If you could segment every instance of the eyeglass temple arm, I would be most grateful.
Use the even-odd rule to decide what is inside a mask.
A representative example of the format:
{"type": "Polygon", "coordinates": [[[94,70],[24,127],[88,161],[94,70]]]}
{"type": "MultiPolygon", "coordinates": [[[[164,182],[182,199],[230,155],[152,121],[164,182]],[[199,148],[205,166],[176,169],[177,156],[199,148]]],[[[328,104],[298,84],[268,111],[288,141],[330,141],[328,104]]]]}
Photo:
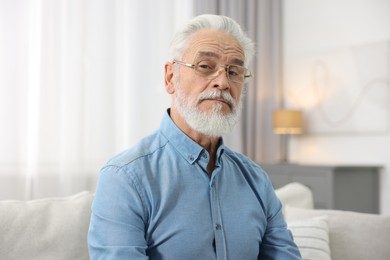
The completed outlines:
{"type": "Polygon", "coordinates": [[[174,60],[172,62],[173,64],[176,63],[183,65],[187,67],[189,67],[194,68],[195,66],[195,64],[191,64],[180,61],[174,60]]]}

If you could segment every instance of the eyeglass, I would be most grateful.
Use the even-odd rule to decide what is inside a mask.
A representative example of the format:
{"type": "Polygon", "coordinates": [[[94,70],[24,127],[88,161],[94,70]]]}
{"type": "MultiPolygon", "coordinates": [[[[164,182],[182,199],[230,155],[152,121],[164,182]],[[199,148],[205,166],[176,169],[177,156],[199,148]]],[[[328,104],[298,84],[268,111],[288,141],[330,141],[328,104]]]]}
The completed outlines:
{"type": "Polygon", "coordinates": [[[231,64],[224,66],[219,65],[216,61],[201,61],[195,64],[189,64],[182,61],[173,60],[172,63],[176,63],[185,66],[194,70],[196,74],[207,79],[214,79],[220,75],[221,67],[224,69],[228,80],[238,84],[243,84],[246,78],[252,77],[252,75],[247,68],[235,64],[231,64]]]}

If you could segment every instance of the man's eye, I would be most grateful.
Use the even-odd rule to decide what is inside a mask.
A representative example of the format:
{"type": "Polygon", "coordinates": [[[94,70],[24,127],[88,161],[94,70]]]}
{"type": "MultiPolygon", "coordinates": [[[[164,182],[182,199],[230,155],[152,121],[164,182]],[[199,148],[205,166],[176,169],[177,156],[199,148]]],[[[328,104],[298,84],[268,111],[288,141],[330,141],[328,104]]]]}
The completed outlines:
{"type": "Polygon", "coordinates": [[[215,65],[211,63],[206,62],[202,62],[200,63],[199,63],[197,67],[199,67],[197,68],[204,71],[208,70],[212,70],[211,71],[215,69],[215,65]]]}
{"type": "Polygon", "coordinates": [[[234,70],[229,70],[229,72],[228,72],[230,76],[237,76],[238,74],[238,72],[234,70]]]}
{"type": "Polygon", "coordinates": [[[231,66],[230,65],[229,70],[228,72],[230,76],[235,76],[239,75],[243,73],[241,69],[239,67],[231,66]]]}
{"type": "Polygon", "coordinates": [[[210,69],[211,67],[207,64],[199,64],[199,67],[203,69],[210,69]]]}

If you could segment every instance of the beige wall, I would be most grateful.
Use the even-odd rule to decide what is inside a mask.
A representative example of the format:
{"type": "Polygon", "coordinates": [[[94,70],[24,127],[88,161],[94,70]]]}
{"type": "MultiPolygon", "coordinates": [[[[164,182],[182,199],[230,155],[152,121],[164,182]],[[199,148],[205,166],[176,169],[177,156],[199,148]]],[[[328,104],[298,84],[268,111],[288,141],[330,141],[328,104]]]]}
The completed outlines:
{"type": "MultiPolygon", "coordinates": [[[[304,109],[306,115],[313,120],[307,120],[307,133],[301,136],[291,138],[289,156],[293,162],[305,164],[358,165],[379,165],[384,167],[380,182],[381,213],[390,214],[390,133],[389,128],[390,120],[389,105],[390,88],[389,84],[390,68],[390,1],[384,0],[284,0],[284,87],[288,106],[304,109]],[[334,125],[323,131],[313,128],[324,122],[317,121],[321,116],[315,112],[318,107],[306,105],[313,100],[313,93],[301,86],[314,84],[309,71],[304,69],[298,71],[299,61],[306,60],[316,56],[339,57],[342,64],[333,63],[328,69],[334,75],[333,82],[338,80],[347,85],[347,90],[341,90],[340,85],[337,90],[333,90],[331,98],[339,95],[345,98],[340,100],[335,99],[333,103],[328,103],[327,111],[331,117],[341,119],[338,125],[334,125]],[[367,75],[363,75],[370,70],[372,75],[381,70],[387,70],[386,76],[379,85],[365,91],[361,85],[367,75]],[[362,64],[357,70],[352,59],[344,59],[343,52],[352,48],[361,53],[367,53],[367,57],[358,57],[362,64]],[[386,46],[383,52],[387,60],[386,68],[380,57],[374,57],[376,43],[386,46]],[[288,91],[301,88],[299,96],[307,98],[307,104],[288,91]],[[360,102],[355,102],[363,90],[363,97],[360,102]],[[297,73],[301,79],[302,85],[298,84],[297,73]],[[344,118],[343,113],[351,113],[344,118]],[[341,74],[341,78],[336,77],[341,74]]],[[[324,75],[320,75],[316,80],[325,80],[324,75]]]]}

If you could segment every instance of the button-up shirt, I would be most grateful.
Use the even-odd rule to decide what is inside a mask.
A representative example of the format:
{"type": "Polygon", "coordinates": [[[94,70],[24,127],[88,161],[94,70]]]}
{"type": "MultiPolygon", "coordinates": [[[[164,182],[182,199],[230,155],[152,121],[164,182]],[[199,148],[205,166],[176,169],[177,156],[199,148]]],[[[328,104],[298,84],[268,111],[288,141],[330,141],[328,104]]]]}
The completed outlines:
{"type": "Polygon", "coordinates": [[[215,167],[210,177],[207,170],[210,156],[206,150],[183,133],[174,123],[167,112],[164,116],[159,130],[142,140],[136,145],[111,159],[101,170],[93,204],[88,240],[91,259],[148,259],[189,260],[230,259],[234,260],[245,259],[300,259],[300,255],[282,215],[281,205],[266,174],[261,167],[244,156],[231,150],[223,144],[222,138],[216,154],[215,167]]]}

